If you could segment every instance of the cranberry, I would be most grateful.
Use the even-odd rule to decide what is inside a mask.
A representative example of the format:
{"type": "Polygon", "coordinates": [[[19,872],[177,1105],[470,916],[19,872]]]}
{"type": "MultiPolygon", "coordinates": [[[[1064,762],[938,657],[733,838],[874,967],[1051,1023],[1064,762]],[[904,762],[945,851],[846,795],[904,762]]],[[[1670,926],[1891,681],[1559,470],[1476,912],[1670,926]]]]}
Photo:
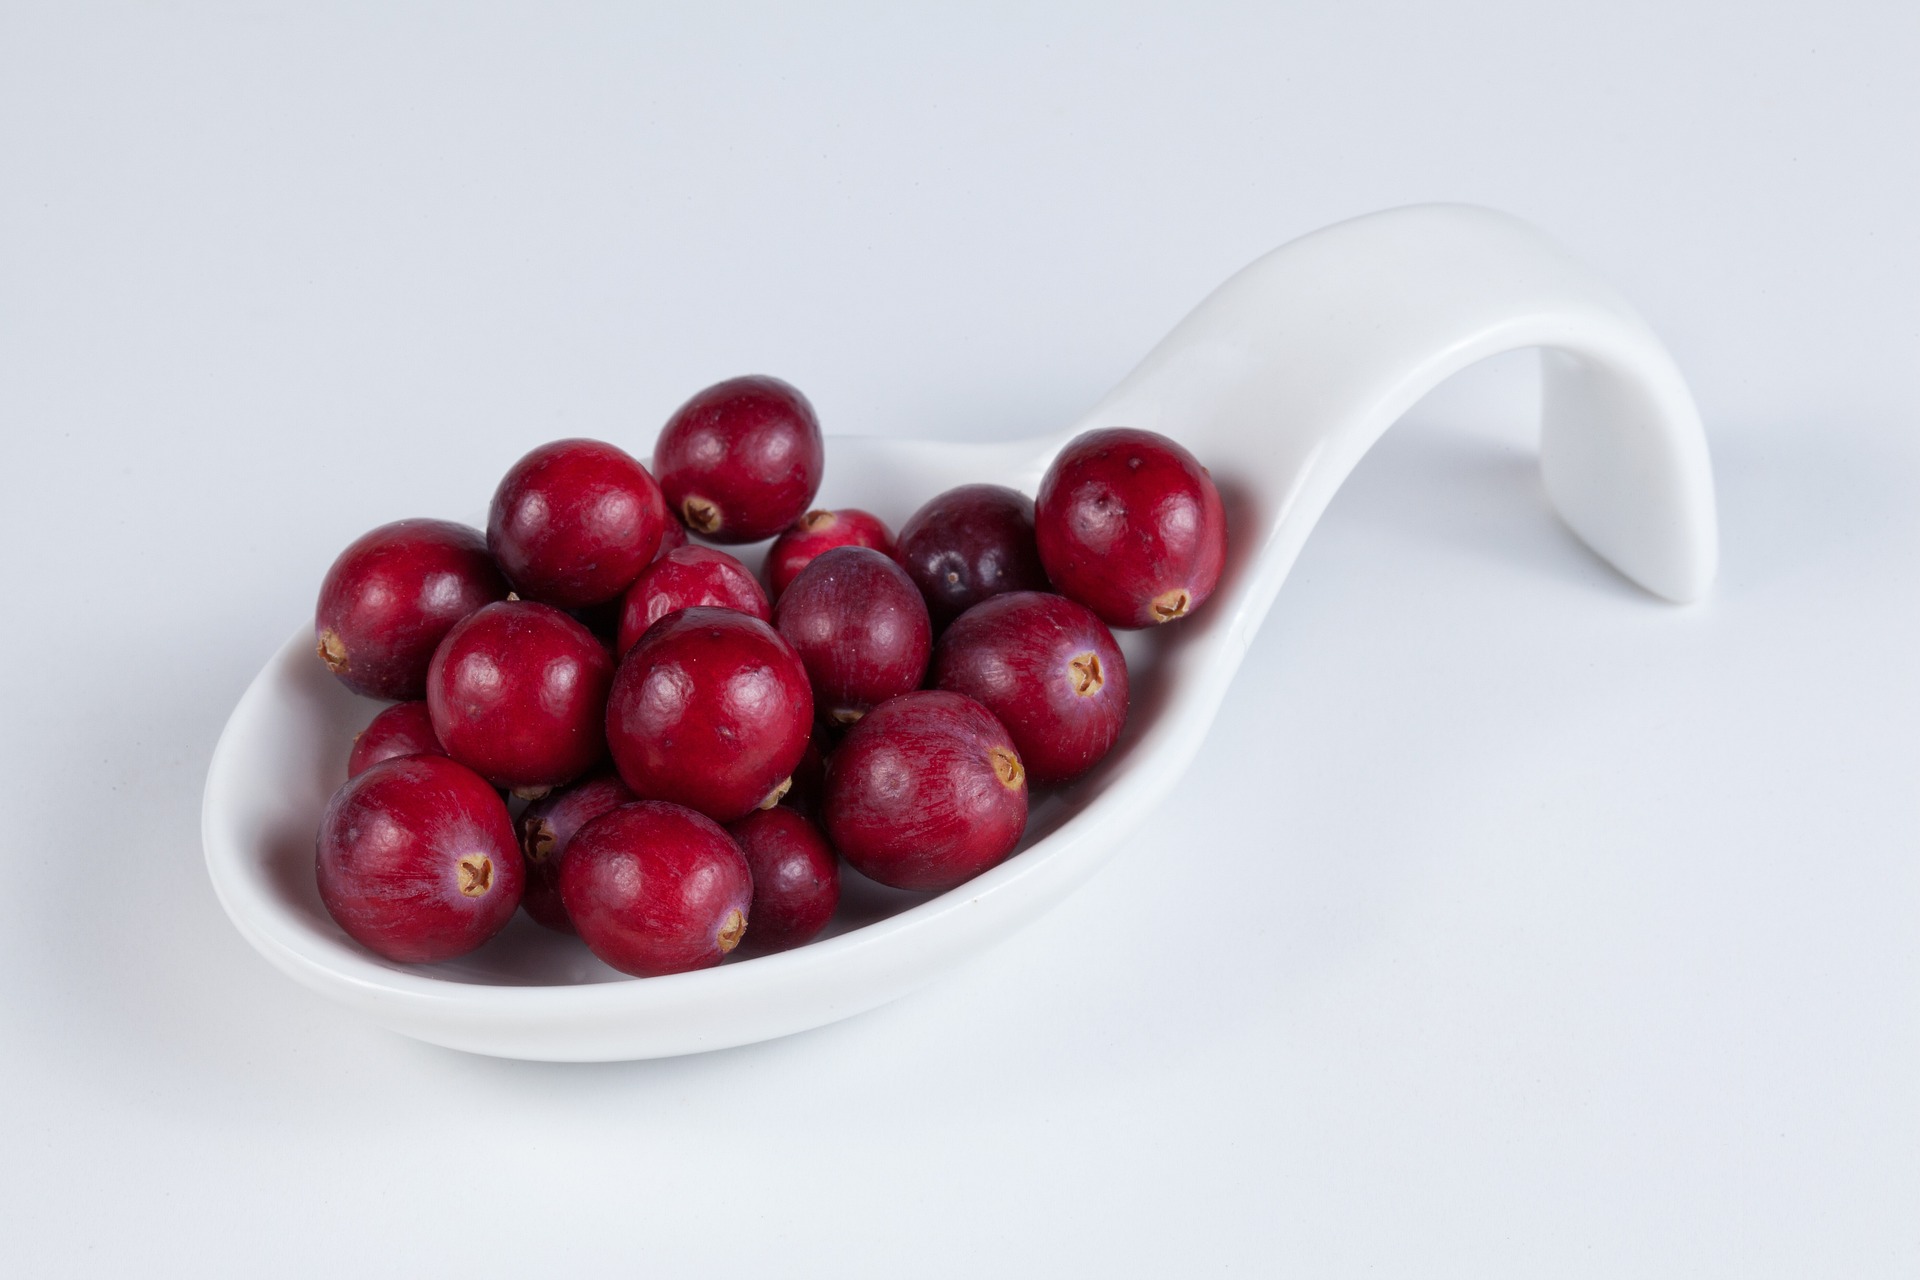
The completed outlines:
{"type": "Polygon", "coordinates": [[[445,749],[434,734],[427,705],[423,700],[397,703],[381,711],[354,740],[348,763],[348,777],[355,777],[373,765],[390,758],[416,754],[447,755],[445,749]]]}
{"type": "Polygon", "coordinates": [[[720,821],[734,821],[759,807],[777,804],[804,752],[813,711],[812,697],[800,658],[767,623],[735,610],[698,605],[669,615],[647,630],[622,659],[606,707],[606,736],[621,778],[641,797],[683,804],[720,821]]]}
{"type": "Polygon", "coordinates": [[[836,910],[841,892],[837,855],[816,826],[798,812],[783,806],[753,813],[726,828],[745,856],[752,876],[752,944],[756,951],[774,952],[789,949],[811,940],[823,930],[836,910]]]}
{"type": "Polygon", "coordinates": [[[616,652],[624,654],[654,622],[670,613],[692,606],[715,606],[737,610],[767,622],[772,616],[766,593],[750,570],[738,558],[714,549],[689,544],[655,561],[628,590],[621,612],[616,652]]]}
{"type": "Polygon", "coordinates": [[[942,890],[958,885],[1003,860],[1023,834],[1027,813],[1025,769],[1009,735],[988,710],[970,698],[946,691],[920,691],[893,699],[867,715],[850,731],[829,760],[823,824],[834,845],[858,871],[886,885],[911,890],[942,890]]]}
{"type": "Polygon", "coordinates": [[[1058,591],[1087,605],[1112,627],[1137,628],[1171,621],[1197,609],[1214,590],[1224,563],[1226,536],[1224,509],[1210,475],[1185,448],[1163,436],[1143,430],[1115,428],[1087,432],[1071,441],[1052,463],[1042,481],[1037,502],[1036,532],[1041,558],[1058,591]]]}
{"type": "Polygon", "coordinates": [[[824,443],[813,408],[796,388],[768,376],[732,378],[699,392],[675,412],[662,431],[654,454],[660,482],[670,507],[695,534],[726,544],[753,542],[776,535],[806,511],[818,489],[824,466],[824,443]]]}
{"type": "Polygon", "coordinates": [[[519,844],[525,864],[525,888],[521,902],[528,915],[546,927],[568,933],[575,932],[561,899],[559,885],[560,867],[575,834],[590,821],[604,813],[638,798],[611,772],[588,777],[531,803],[517,821],[519,844]]]}
{"type": "Polygon", "coordinates": [[[934,683],[940,688],[972,697],[991,711],[1008,731],[1032,782],[1057,785],[1078,778],[1106,755],[1122,731],[1128,706],[1128,676],[1125,661],[1107,626],[1089,609],[1064,597],[1040,592],[1015,592],[994,597],[965,612],[941,637],[934,660],[934,683]]]}
{"type": "Polygon", "coordinates": [[[487,532],[487,546],[514,589],[524,597],[572,609],[616,598],[654,557],[669,519],[658,485],[639,462],[612,444],[583,439],[566,439],[538,446],[511,467],[492,497],[487,532]]]}
{"type": "Polygon", "coordinates": [[[574,837],[561,868],[560,885],[564,907],[589,949],[605,963],[634,976],[651,977],[718,965],[746,932],[754,889],[746,858],[724,829],[702,814],[675,804],[641,800],[615,809],[587,823],[574,837]]]}
{"type": "Polygon", "coordinates": [[[467,526],[435,519],[407,519],[378,527],[351,543],[332,564],[322,583],[315,614],[317,653],[334,675],[356,693],[401,701],[423,697],[428,665],[439,642],[456,623],[485,604],[506,597],[509,588],[488,557],[483,535],[467,526]]]}
{"type": "Polygon", "coordinates": [[[428,680],[428,700],[434,730],[449,754],[497,785],[534,795],[578,777],[605,754],[602,713],[613,670],[612,657],[586,627],[557,609],[535,602],[515,601],[488,605],[455,626],[434,654],[428,680]]]}
{"type": "Polygon", "coordinates": [[[348,935],[390,961],[435,962],[461,956],[484,943],[506,924],[522,896],[523,867],[507,808],[498,793],[474,772],[443,756],[415,755],[382,761],[344,784],[331,798],[322,817],[317,840],[316,875],[320,896],[329,913],[348,935]]]}
{"type": "Polygon", "coordinates": [[[777,538],[768,552],[766,564],[768,580],[774,596],[778,597],[804,567],[822,552],[838,546],[865,546],[889,556],[893,555],[893,540],[885,524],[872,514],[856,508],[810,511],[777,538]]]}
{"type": "Polygon", "coordinates": [[[775,625],[804,661],[820,713],[841,724],[850,723],[881,702],[919,687],[931,655],[932,630],[924,601],[905,571],[881,553],[870,548],[849,546],[827,550],[806,566],[781,596],[775,612],[775,625]]]}
{"type": "Polygon", "coordinates": [[[980,600],[1012,590],[1046,590],[1049,584],[1034,542],[1034,502],[1015,490],[997,485],[969,484],[942,493],[921,507],[902,527],[895,555],[924,595],[935,625],[943,627],[980,600]]]}

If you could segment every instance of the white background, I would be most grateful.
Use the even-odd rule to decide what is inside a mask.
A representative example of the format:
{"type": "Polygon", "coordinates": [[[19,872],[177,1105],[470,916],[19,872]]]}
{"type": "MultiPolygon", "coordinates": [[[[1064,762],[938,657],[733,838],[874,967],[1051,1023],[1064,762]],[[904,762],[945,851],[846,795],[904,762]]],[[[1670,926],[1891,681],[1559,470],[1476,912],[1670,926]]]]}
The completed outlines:
{"type": "Polygon", "coordinates": [[[640,7],[0,6],[1,774],[12,786],[0,894],[0,1269],[13,1274],[346,1274],[945,1275],[1912,1276],[1920,1266],[1920,15],[1911,4],[1520,3],[1111,6],[641,13],[640,7]],[[468,1058],[374,1030],[272,972],[225,922],[199,865],[197,792],[223,717],[255,669],[308,613],[320,573],[347,539],[390,517],[476,512],[513,457],[557,434],[598,434],[644,453],[669,410],[716,377],[765,370],[798,382],[834,431],[1010,438],[1070,421],[1217,281],[1273,245],[1346,215],[1428,198],[1476,200],[1532,218],[1612,277],[1668,339],[1706,414],[1721,491],[1725,569],[1712,601],[1683,611],[1638,595],[1554,523],[1534,474],[1531,359],[1482,365],[1427,401],[1366,460],[1307,548],[1192,774],[1109,868],[1043,922],[911,999],[783,1042],[675,1061],[566,1068],[468,1058]]]}

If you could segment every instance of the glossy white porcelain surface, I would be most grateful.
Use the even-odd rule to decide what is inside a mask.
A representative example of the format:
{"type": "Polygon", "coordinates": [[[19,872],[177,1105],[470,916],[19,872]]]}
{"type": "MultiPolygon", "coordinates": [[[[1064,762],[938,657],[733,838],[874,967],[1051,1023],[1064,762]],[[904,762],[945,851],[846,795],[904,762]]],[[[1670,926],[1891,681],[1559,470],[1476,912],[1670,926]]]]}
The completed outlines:
{"type": "Polygon", "coordinates": [[[1530,226],[1486,209],[1436,204],[1394,210],[1339,224],[1273,251],[1215,290],[1118,387],[1077,422],[1044,439],[981,445],[834,437],[821,504],[867,506],[895,524],[929,495],[959,482],[992,480],[1032,492],[1053,453],[1076,432],[1108,424],[1154,428],[1185,442],[1210,468],[1226,499],[1232,540],[1227,571],[1214,598],[1191,620],[1123,639],[1137,673],[1135,710],[1120,748],[1086,781],[1036,804],[1026,842],[1009,861],[950,894],[925,899],[855,882],[836,929],[819,942],[781,955],[740,958],[714,970],[647,980],[628,979],[595,962],[579,945],[521,920],[469,958],[429,968],[387,964],[349,942],[329,921],[312,886],[312,837],[319,810],[343,777],[347,741],[378,707],[343,691],[313,659],[303,624],[242,697],[212,758],[202,811],[207,867],[224,908],[246,938],[289,976],[399,1032],[473,1052],[534,1059],[605,1060],[689,1053],[783,1035],[851,1015],[897,997],[1035,918],[1089,876],[1173,785],[1196,751],[1307,536],[1342,482],[1380,434],[1434,385],[1470,363],[1514,348],[1543,347],[1542,464],[1547,488],[1566,523],[1626,576],[1666,599],[1692,601],[1709,587],[1717,557],[1713,488],[1704,439],[1687,388],[1659,342],[1623,299],[1530,226]]]}

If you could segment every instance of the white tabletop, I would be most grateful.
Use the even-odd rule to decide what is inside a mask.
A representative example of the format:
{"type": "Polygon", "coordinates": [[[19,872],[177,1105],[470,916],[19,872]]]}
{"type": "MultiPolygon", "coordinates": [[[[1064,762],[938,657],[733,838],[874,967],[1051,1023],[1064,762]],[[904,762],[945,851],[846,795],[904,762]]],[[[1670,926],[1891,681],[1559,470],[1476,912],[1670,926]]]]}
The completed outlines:
{"type": "Polygon", "coordinates": [[[918,16],[898,5],[800,19],[747,10],[676,20],[615,8],[494,12],[7,9],[0,17],[0,534],[9,572],[0,638],[0,772],[14,787],[0,899],[0,1241],[11,1274],[398,1274],[882,1275],[1913,1275],[1920,1255],[1920,150],[1920,18],[1911,4],[1635,3],[1592,6],[1370,4],[918,16]],[[1220,279],[1271,246],[1340,217],[1422,199],[1469,199],[1530,217],[1609,274],[1667,338],[1705,413],[1720,486],[1725,568],[1709,603],[1679,610],[1641,595],[1583,550],[1549,513],[1532,459],[1533,360],[1510,356],[1462,374],[1387,436],[1315,533],[1192,773],[1127,851],[1044,921],[928,989],[870,1015],[788,1040],[675,1061],[566,1068],[471,1058],[374,1030],[274,973],[227,924],[200,869],[198,789],[220,724],[252,673],[309,611],[319,575],[347,539],[391,517],[476,512],[508,462],[547,437],[596,434],[640,451],[683,396],[726,374],[771,371],[805,388],[831,431],[1012,438],[1069,421],[1220,279]]]}

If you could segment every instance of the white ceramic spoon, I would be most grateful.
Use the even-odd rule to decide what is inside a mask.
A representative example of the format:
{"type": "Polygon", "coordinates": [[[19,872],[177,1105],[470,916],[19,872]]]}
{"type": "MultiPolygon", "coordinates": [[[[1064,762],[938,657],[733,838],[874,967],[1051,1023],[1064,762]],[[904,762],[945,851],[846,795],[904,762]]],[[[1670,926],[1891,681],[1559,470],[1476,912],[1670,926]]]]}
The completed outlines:
{"type": "Polygon", "coordinates": [[[1044,439],[983,445],[836,437],[821,504],[866,506],[895,522],[936,491],[971,480],[1007,483],[1031,493],[1056,449],[1079,431],[1113,424],[1152,428],[1184,442],[1211,469],[1227,502],[1231,543],[1227,572],[1215,596],[1191,619],[1127,638],[1137,697],[1126,737],[1102,768],[1070,790],[1036,804],[1027,842],[1012,859],[957,890],[927,900],[853,882],[837,933],[793,951],[665,978],[629,980],[593,960],[579,944],[521,920],[471,958],[435,966],[390,965],[349,942],[322,911],[313,884],[313,834],[325,798],[342,779],[349,740],[376,708],[337,685],[311,655],[311,629],[303,627],[258,676],[236,707],[212,759],[202,810],[206,862],[220,900],[242,935],[291,977],[399,1032],[462,1050],[537,1060],[616,1060],[681,1054],[767,1039],[828,1023],[892,1000],[1034,919],[1088,877],[1171,789],[1197,751],[1247,649],[1313,525],[1359,459],[1389,425],[1438,382],[1479,359],[1521,347],[1543,347],[1542,462],[1547,490],[1568,525],[1626,576],[1668,600],[1691,601],[1708,588],[1718,556],[1713,490],[1705,440],[1687,388],[1660,343],[1623,299],[1527,224],[1477,207],[1437,205],[1397,209],[1339,224],[1286,245],[1241,271],[1195,309],[1122,384],[1070,429],[1044,439]]]}

